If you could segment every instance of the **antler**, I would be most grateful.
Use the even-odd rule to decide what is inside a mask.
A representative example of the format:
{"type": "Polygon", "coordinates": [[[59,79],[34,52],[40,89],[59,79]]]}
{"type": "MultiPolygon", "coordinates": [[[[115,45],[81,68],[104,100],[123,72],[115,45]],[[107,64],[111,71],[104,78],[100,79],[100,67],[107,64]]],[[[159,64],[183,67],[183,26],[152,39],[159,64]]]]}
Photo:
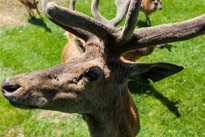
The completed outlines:
{"type": "MultiPolygon", "coordinates": [[[[45,15],[53,22],[57,25],[64,29],[65,30],[66,30],[70,32],[79,37],[85,41],[87,41],[93,39],[94,36],[90,33],[84,30],[77,28],[72,28],[68,26],[64,25],[63,24],[58,22],[50,16],[49,15],[47,12],[46,8],[48,4],[50,1],[51,0],[42,0],[42,9],[45,15]]],[[[70,8],[71,10],[75,10],[75,2],[76,2],[75,0],[71,0],[70,4],[70,8]]]]}
{"type": "Polygon", "coordinates": [[[137,23],[139,11],[140,11],[141,4],[141,0],[132,0],[129,7],[128,13],[126,19],[125,24],[123,28],[122,32],[120,36],[120,43],[124,43],[131,39],[132,35],[133,37],[133,32],[135,29],[137,23]]]}
{"type": "Polygon", "coordinates": [[[70,27],[78,28],[82,29],[91,33],[92,33],[98,37],[103,40],[106,40],[115,37],[113,36],[117,31],[117,29],[109,27],[98,21],[89,17],[89,16],[83,14],[76,11],[73,11],[69,9],[61,7],[56,4],[52,2],[49,2],[49,0],[43,0],[43,6],[44,12],[49,19],[61,27],[67,30],[76,35],[76,34],[70,31],[70,27]]]}
{"type": "MultiPolygon", "coordinates": [[[[81,29],[78,29],[76,28],[77,31],[83,33],[83,35],[87,36],[87,39],[86,40],[84,39],[86,41],[91,40],[99,40],[97,39],[96,38],[96,37],[90,33],[81,29]]],[[[70,3],[70,9],[74,11],[75,10],[75,6],[76,0],[71,0],[70,3]]],[[[68,31],[69,31],[69,30],[68,29],[68,31]]],[[[72,32],[71,31],[71,33],[72,33],[72,32]]]]}
{"type": "Polygon", "coordinates": [[[124,1],[124,2],[121,0],[115,0],[115,3],[117,7],[117,12],[116,17],[111,20],[108,20],[103,17],[100,13],[98,9],[99,1],[101,0],[93,0],[91,8],[93,16],[98,20],[101,22],[110,26],[116,26],[122,21],[125,16],[127,12],[130,1],[131,0],[124,1]]]}
{"type": "MultiPolygon", "coordinates": [[[[124,27],[121,29],[113,27],[115,23],[116,26],[119,22],[113,20],[109,21],[103,18],[98,11],[94,13],[98,21],[81,13],[65,8],[59,6],[53,3],[48,0],[43,0],[43,9],[48,18],[58,25],[76,35],[82,38],[84,36],[88,38],[87,34],[82,31],[89,32],[93,34],[105,42],[105,47],[110,51],[108,56],[112,59],[118,59],[122,53],[133,49],[137,49],[151,46],[164,43],[171,42],[179,41],[189,39],[201,35],[205,34],[205,14],[200,16],[193,19],[178,23],[169,24],[146,28],[136,29],[135,28],[137,21],[138,16],[141,3],[141,0],[131,0],[129,3],[129,7],[124,27]],[[107,24],[101,23],[106,21],[110,22],[107,24]],[[80,31],[76,29],[77,27],[80,31]]],[[[97,10],[99,0],[94,0],[92,10],[97,10]]],[[[117,16],[116,16],[115,20],[120,20],[125,12],[119,11],[117,16]]],[[[118,4],[118,8],[120,7],[118,4]]]]}
{"type": "Polygon", "coordinates": [[[129,50],[142,48],[150,46],[159,44],[166,43],[181,41],[193,38],[205,34],[205,14],[201,15],[192,19],[181,22],[163,25],[159,25],[159,26],[145,28],[135,29],[134,34],[131,40],[126,44],[120,47],[116,47],[117,51],[118,49],[118,53],[120,52],[122,53],[129,50]]]}
{"type": "Polygon", "coordinates": [[[76,0],[71,0],[70,3],[70,8],[71,10],[75,10],[75,6],[76,0]]]}

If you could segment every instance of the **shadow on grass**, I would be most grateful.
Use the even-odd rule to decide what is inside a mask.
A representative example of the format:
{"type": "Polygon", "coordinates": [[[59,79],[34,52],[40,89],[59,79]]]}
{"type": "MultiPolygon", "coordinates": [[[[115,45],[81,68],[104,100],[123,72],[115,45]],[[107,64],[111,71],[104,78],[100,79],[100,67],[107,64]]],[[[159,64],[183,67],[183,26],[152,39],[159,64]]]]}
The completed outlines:
{"type": "Polygon", "coordinates": [[[147,24],[147,23],[140,20],[137,22],[137,25],[139,28],[144,27],[151,27],[151,26],[147,24]]]}
{"type": "Polygon", "coordinates": [[[181,114],[179,112],[177,106],[176,108],[176,104],[178,104],[178,102],[172,101],[171,101],[163,95],[156,90],[155,88],[150,85],[146,84],[140,84],[132,81],[128,83],[128,85],[129,89],[132,94],[146,94],[148,96],[152,96],[161,101],[169,110],[170,111],[174,113],[176,117],[181,117],[181,114]]]}
{"type": "Polygon", "coordinates": [[[47,32],[51,32],[51,29],[47,27],[46,23],[44,22],[43,18],[37,18],[33,17],[29,19],[28,22],[34,25],[39,26],[45,28],[45,29],[47,32]]]}
{"type": "Polygon", "coordinates": [[[178,48],[176,46],[169,44],[163,44],[165,45],[164,48],[166,48],[170,53],[172,50],[172,48],[178,48]]]}

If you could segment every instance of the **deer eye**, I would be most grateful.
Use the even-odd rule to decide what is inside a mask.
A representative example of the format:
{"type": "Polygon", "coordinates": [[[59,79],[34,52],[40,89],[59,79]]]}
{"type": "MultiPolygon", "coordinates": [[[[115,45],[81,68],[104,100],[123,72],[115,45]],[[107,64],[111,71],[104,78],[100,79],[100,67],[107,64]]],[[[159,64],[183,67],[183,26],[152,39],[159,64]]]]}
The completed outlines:
{"type": "Polygon", "coordinates": [[[85,75],[85,76],[89,81],[93,81],[97,79],[98,78],[96,73],[92,71],[88,71],[85,75]]]}

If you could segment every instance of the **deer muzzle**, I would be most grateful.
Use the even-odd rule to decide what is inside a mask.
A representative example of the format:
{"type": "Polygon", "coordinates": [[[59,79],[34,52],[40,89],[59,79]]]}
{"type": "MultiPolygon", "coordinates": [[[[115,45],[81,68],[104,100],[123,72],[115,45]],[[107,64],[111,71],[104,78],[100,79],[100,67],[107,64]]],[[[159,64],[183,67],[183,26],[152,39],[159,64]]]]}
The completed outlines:
{"type": "Polygon", "coordinates": [[[160,5],[159,4],[157,8],[159,9],[157,10],[162,10],[162,6],[160,5]]]}
{"type": "Polygon", "coordinates": [[[8,99],[11,104],[16,107],[28,109],[33,108],[37,108],[41,107],[47,103],[47,99],[45,99],[39,89],[41,84],[44,82],[45,84],[45,81],[40,81],[41,75],[34,75],[34,73],[27,73],[23,74],[22,74],[7,78],[1,83],[1,87],[3,95],[6,99],[8,99]]]}
{"type": "MultiPolygon", "coordinates": [[[[74,69],[69,69],[68,65],[64,64],[62,64],[57,66],[43,70],[35,71],[35,72],[19,74],[11,77],[6,78],[2,83],[1,86],[2,91],[3,95],[6,99],[8,99],[11,104],[12,105],[16,107],[28,109],[32,108],[51,109],[58,110],[61,105],[65,103],[64,100],[72,100],[69,102],[75,102],[79,94],[78,93],[84,89],[84,86],[74,82],[78,77],[75,74],[77,73],[76,70],[78,67],[74,69]]],[[[70,104],[72,103],[68,103],[68,105],[70,104]]]]}
{"type": "Polygon", "coordinates": [[[6,79],[3,81],[1,86],[3,95],[9,94],[15,91],[19,88],[20,88],[20,85],[16,84],[17,83],[8,82],[7,79],[9,78],[6,79]]]}
{"type": "Polygon", "coordinates": [[[9,78],[8,78],[4,80],[1,85],[2,92],[5,98],[7,98],[12,105],[16,107],[27,109],[35,108],[37,108],[31,105],[25,105],[22,103],[18,103],[18,99],[14,96],[16,93],[17,92],[20,90],[21,90],[21,86],[19,84],[11,82],[8,81],[9,78]]]}

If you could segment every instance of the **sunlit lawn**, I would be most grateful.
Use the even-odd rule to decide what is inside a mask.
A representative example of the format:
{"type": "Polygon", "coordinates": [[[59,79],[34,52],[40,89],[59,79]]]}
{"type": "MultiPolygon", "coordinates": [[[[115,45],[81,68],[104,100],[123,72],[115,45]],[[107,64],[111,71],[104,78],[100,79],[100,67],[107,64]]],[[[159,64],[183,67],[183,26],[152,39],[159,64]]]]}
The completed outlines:
{"type": "MultiPolygon", "coordinates": [[[[205,89],[205,56],[205,36],[201,36],[194,39],[182,42],[171,43],[166,47],[171,47],[171,52],[166,49],[156,49],[152,55],[140,59],[139,61],[146,62],[166,62],[183,65],[185,69],[181,72],[175,75],[165,79],[159,82],[148,85],[140,85],[136,83],[129,83],[130,88],[132,95],[139,110],[141,125],[141,130],[138,136],[145,137],[153,136],[158,137],[200,137],[205,136],[205,97],[204,93],[205,89]]],[[[43,20],[33,20],[33,24],[24,19],[27,22],[25,26],[17,26],[13,28],[7,29],[0,33],[0,81],[7,77],[20,73],[25,73],[50,67],[61,63],[61,52],[67,41],[63,30],[56,26],[44,17],[43,20]],[[34,25],[38,22],[45,23],[44,26],[34,25]],[[51,28],[51,33],[47,30],[51,28]],[[44,27],[46,23],[47,28],[44,27]]],[[[11,106],[7,100],[0,94],[0,136],[16,137],[21,135],[27,137],[53,137],[57,136],[68,137],[80,137],[89,136],[87,127],[80,115],[63,115],[60,113],[43,113],[38,110],[31,111],[18,109],[11,106]]],[[[163,10],[155,13],[150,16],[153,25],[163,24],[182,21],[205,13],[205,5],[204,0],[188,0],[184,1],[174,0],[163,0],[163,10]]],[[[114,1],[105,0],[100,3],[100,10],[107,18],[111,19],[115,14],[115,9],[114,1]]],[[[91,16],[90,7],[91,0],[77,0],[76,10],[80,11],[91,16]]],[[[141,25],[145,20],[145,16],[141,12],[139,18],[141,25]]]]}

